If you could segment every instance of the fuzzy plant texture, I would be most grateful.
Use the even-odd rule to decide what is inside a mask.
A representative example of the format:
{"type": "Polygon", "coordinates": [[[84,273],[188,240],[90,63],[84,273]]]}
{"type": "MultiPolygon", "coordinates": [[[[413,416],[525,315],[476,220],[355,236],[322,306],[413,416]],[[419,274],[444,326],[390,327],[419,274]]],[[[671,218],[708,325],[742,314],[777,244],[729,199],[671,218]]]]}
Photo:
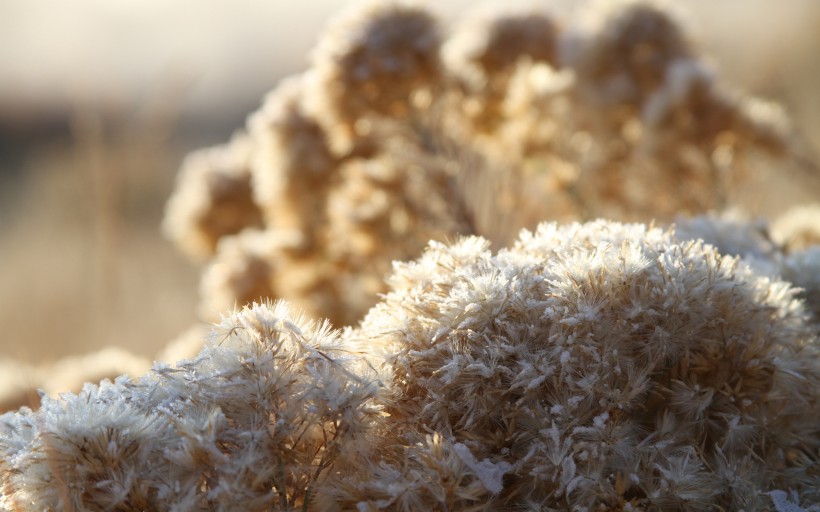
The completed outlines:
{"type": "Polygon", "coordinates": [[[820,348],[818,332],[797,289],[701,241],[678,238],[672,230],[602,220],[584,224],[541,224],[535,231],[523,231],[513,245],[494,254],[485,238],[467,237],[448,245],[431,242],[418,260],[395,264],[388,292],[358,326],[338,331],[306,319],[287,303],[255,304],[222,319],[196,358],[159,366],[137,381],[124,378],[44,401],[39,411],[25,409],[0,416],[0,511],[89,510],[407,511],[438,510],[810,511],[820,509],[820,348]]]}
{"type": "Polygon", "coordinates": [[[811,166],[781,110],[727,86],[710,67],[675,10],[660,0],[590,1],[570,17],[542,8],[523,10],[479,9],[446,26],[432,11],[400,0],[354,6],[325,29],[305,72],[282,81],[228,143],[189,155],[166,211],[164,230],[182,250],[204,265],[201,286],[203,319],[227,313],[207,336],[185,335],[168,352],[196,354],[171,364],[157,362],[147,374],[87,385],[78,393],[42,395],[39,409],[23,408],[0,416],[0,512],[57,511],[406,511],[559,510],[820,512],[820,206],[803,204],[770,224],[736,213],[755,201],[755,186],[789,182],[816,199],[817,181],[801,181],[811,166]],[[673,227],[619,223],[650,219],[673,227]]]}
{"type": "MultiPolygon", "coordinates": [[[[487,7],[466,12],[449,25],[421,6],[392,0],[353,6],[325,29],[305,71],[281,81],[226,144],[191,152],[183,165],[162,226],[180,249],[202,264],[199,329],[233,307],[269,299],[286,299],[314,319],[328,319],[336,326],[354,325],[388,289],[384,279],[394,261],[417,257],[429,240],[453,240],[465,235],[483,235],[497,248],[507,245],[521,227],[534,228],[541,220],[589,220],[601,217],[615,220],[676,222],[678,237],[708,241],[723,253],[747,257],[759,271],[799,286],[815,317],[820,319],[820,257],[815,246],[820,240],[820,173],[794,133],[779,108],[739,92],[726,83],[689,35],[684,17],[663,0],[591,0],[570,15],[541,4],[525,9],[487,7]],[[771,224],[739,215],[745,207],[772,218],[771,224]],[[783,214],[783,204],[766,209],[773,198],[789,198],[794,209],[783,214]]],[[[51,393],[80,389],[81,382],[116,373],[98,357],[88,373],[25,367],[19,360],[1,359],[0,412],[37,402],[39,388],[51,393]]],[[[157,358],[169,362],[196,354],[202,340],[184,334],[157,358]]],[[[140,375],[150,363],[129,364],[137,358],[125,353],[118,370],[140,375]]],[[[78,366],[66,359],[61,368],[78,366]]]]}
{"type": "Polygon", "coordinates": [[[352,6],[322,32],[306,71],[281,81],[228,144],[192,153],[185,162],[165,215],[164,232],[186,253],[204,265],[201,283],[201,317],[209,322],[228,309],[265,298],[286,299],[312,315],[342,327],[357,322],[386,290],[383,279],[393,261],[415,258],[430,240],[454,240],[457,236],[480,235],[502,248],[522,229],[546,220],[566,222],[605,218],[624,221],[671,221],[678,215],[695,215],[732,206],[757,208],[777,183],[799,184],[791,193],[817,198],[818,180],[807,181],[799,165],[808,161],[780,108],[737,91],[722,79],[690,36],[683,18],[666,2],[651,0],[588,1],[571,16],[542,4],[529,9],[483,8],[468,12],[449,25],[427,8],[403,1],[376,1],[352,6]]]}

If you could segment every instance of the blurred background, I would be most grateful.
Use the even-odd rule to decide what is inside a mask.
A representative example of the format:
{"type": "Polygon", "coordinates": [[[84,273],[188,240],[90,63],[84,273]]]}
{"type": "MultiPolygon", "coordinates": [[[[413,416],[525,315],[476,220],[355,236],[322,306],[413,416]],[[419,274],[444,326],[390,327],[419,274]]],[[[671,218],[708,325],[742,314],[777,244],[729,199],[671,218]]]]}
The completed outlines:
{"type": "MultiPolygon", "coordinates": [[[[325,22],[349,2],[338,0],[266,1],[176,0],[7,0],[0,2],[0,356],[40,363],[114,344],[149,358],[194,322],[199,271],[160,236],[159,223],[182,159],[189,150],[226,141],[279,79],[307,67],[309,52],[325,22]]],[[[688,14],[694,36],[726,80],[750,93],[782,103],[816,155],[820,149],[820,2],[809,0],[768,1],[764,0],[689,0],[676,3],[688,14]]],[[[473,2],[449,0],[439,7],[446,18],[461,12],[473,2]]]]}

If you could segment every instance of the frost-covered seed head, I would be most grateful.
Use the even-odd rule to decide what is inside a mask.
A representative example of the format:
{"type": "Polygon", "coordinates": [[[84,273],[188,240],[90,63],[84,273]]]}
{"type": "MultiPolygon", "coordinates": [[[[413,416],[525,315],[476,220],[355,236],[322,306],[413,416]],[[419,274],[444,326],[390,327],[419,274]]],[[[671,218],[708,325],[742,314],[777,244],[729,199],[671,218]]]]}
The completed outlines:
{"type": "Polygon", "coordinates": [[[418,261],[396,265],[392,292],[367,315],[358,334],[363,342],[383,352],[385,379],[392,378],[391,417],[415,429],[446,433],[490,464],[510,463],[502,496],[527,496],[542,507],[622,505],[688,510],[717,505],[736,509],[741,502],[768,503],[763,496],[747,497],[715,472],[721,460],[733,465],[750,458],[766,462],[735,477],[753,489],[796,488],[809,492],[820,443],[813,420],[819,408],[820,360],[815,331],[806,323],[803,308],[788,285],[754,273],[747,265],[699,242],[683,242],[658,229],[599,221],[562,227],[545,223],[532,233],[526,231],[512,248],[493,255],[483,240],[471,237],[448,247],[433,243],[418,261]]]}
{"type": "Polygon", "coordinates": [[[565,221],[596,218],[663,221],[746,203],[747,181],[762,183],[781,169],[757,158],[764,153],[788,160],[795,155],[786,151],[791,134],[779,120],[778,110],[727,88],[686,39],[682,24],[664,3],[651,0],[627,0],[590,6],[595,20],[585,27],[574,18],[537,11],[496,10],[476,15],[442,37],[436,17],[421,8],[404,2],[364,3],[328,27],[306,72],[283,81],[248,120],[246,135],[237,136],[227,147],[191,156],[191,167],[208,170],[187,173],[169,204],[165,225],[181,243],[204,259],[233,260],[237,265],[207,265],[202,310],[241,304],[268,293],[297,303],[312,315],[343,325],[356,322],[384,289],[382,279],[392,260],[412,258],[429,239],[442,240],[468,234],[483,235],[499,247],[510,242],[521,227],[532,227],[544,219],[565,221]],[[273,250],[235,252],[254,255],[255,265],[237,264],[242,259],[214,253],[219,239],[259,228],[273,250]],[[210,182],[230,184],[230,197],[218,201],[210,182]],[[262,283],[233,278],[240,275],[258,275],[262,283]],[[563,48],[578,58],[555,59],[563,48]]]}
{"type": "Polygon", "coordinates": [[[309,322],[286,304],[256,305],[223,319],[200,354],[175,366],[156,365],[151,373],[135,382],[124,378],[84,388],[78,395],[67,394],[58,399],[44,398],[40,411],[25,410],[0,416],[0,505],[5,510],[274,510],[293,511],[303,509],[323,479],[355,456],[363,456],[369,448],[362,437],[380,411],[368,403],[378,392],[378,385],[368,379],[360,355],[342,345],[328,325],[309,322]]]}

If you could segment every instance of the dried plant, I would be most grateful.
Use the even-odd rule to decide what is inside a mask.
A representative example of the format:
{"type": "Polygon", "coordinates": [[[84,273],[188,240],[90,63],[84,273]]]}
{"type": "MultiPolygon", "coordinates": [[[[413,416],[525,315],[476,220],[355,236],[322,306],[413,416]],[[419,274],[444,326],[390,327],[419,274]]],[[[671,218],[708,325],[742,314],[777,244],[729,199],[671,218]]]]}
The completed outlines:
{"type": "Polygon", "coordinates": [[[678,15],[659,0],[592,2],[577,18],[541,11],[478,11],[448,31],[431,12],[405,2],[370,2],[343,15],[323,33],[307,71],[282,82],[228,144],[190,154],[166,211],[164,230],[184,252],[203,263],[201,317],[213,319],[230,309],[197,352],[201,332],[184,337],[166,354],[197,354],[174,364],[157,363],[147,375],[94,385],[0,416],[0,510],[390,510],[612,510],[635,511],[758,510],[799,511],[820,509],[820,258],[811,211],[784,217],[769,228],[765,221],[749,221],[727,207],[741,207],[744,179],[780,173],[777,163],[805,163],[781,110],[729,88],[706,63],[678,15]],[[616,222],[635,219],[677,223],[668,229],[616,222]],[[537,223],[543,219],[582,220],[600,216],[610,218],[582,224],[537,223]]]}
{"type": "Polygon", "coordinates": [[[326,29],[312,55],[311,81],[307,101],[310,109],[330,134],[337,152],[344,154],[358,148],[357,139],[369,140],[375,137],[369,119],[380,118],[407,120],[429,103],[431,94],[441,84],[441,68],[438,54],[441,36],[436,18],[425,9],[408,2],[385,2],[369,1],[356,6],[340,16],[326,29]]]}
{"type": "Polygon", "coordinates": [[[96,386],[88,385],[78,395],[66,394],[57,399],[45,398],[38,412],[27,409],[0,417],[0,477],[2,484],[1,510],[237,510],[301,510],[315,491],[315,484],[336,463],[367,447],[362,436],[372,419],[380,417],[379,409],[366,403],[379,389],[357,372],[359,357],[344,347],[329,326],[304,320],[283,303],[272,306],[255,306],[224,320],[211,335],[209,343],[194,359],[181,361],[175,365],[156,365],[149,374],[135,382],[125,377],[96,386]]]}
{"type": "Polygon", "coordinates": [[[740,257],[759,273],[789,282],[798,289],[798,297],[805,301],[808,311],[812,314],[816,323],[820,323],[820,273],[820,246],[812,243],[815,226],[809,221],[815,213],[809,206],[791,210],[775,221],[771,227],[763,220],[749,221],[736,213],[727,213],[722,216],[706,215],[689,219],[678,219],[675,233],[678,238],[685,240],[701,240],[716,247],[721,254],[740,257]]]}
{"type": "Polygon", "coordinates": [[[196,260],[206,260],[213,256],[218,242],[223,237],[238,233],[245,229],[261,225],[261,217],[259,209],[252,197],[250,169],[250,142],[244,135],[238,134],[226,145],[197,151],[188,156],[178,177],[177,193],[169,201],[162,229],[183,251],[196,260]]]}
{"type": "Polygon", "coordinates": [[[478,10],[448,31],[432,12],[405,2],[372,2],[351,9],[327,28],[312,55],[310,69],[281,83],[249,119],[247,130],[226,146],[191,155],[167,212],[166,230],[184,250],[211,259],[202,286],[205,319],[228,306],[268,297],[289,299],[313,316],[341,326],[357,321],[385,290],[382,280],[392,260],[414,258],[430,239],[441,241],[463,235],[483,235],[499,247],[508,244],[519,229],[549,218],[564,221],[602,217],[618,220],[666,220],[742,204],[744,179],[780,171],[775,161],[800,162],[786,118],[779,109],[733,91],[708,67],[681,20],[665,3],[647,0],[592,3],[575,18],[539,10],[478,10]]]}
{"type": "MultiPolygon", "coordinates": [[[[512,248],[492,255],[485,240],[470,237],[450,247],[433,243],[418,261],[397,265],[388,296],[370,311],[353,338],[381,354],[386,381],[392,379],[390,419],[403,425],[411,442],[429,431],[442,436],[487,471],[484,494],[468,491],[474,481],[455,472],[444,495],[456,495],[492,510],[526,507],[544,510],[765,510],[771,506],[768,489],[799,489],[803,500],[817,503],[818,429],[820,362],[816,334],[789,285],[754,273],[748,265],[699,242],[679,242],[667,231],[600,221],[584,225],[541,225],[535,233],[524,232],[512,248]],[[495,489],[487,482],[504,482],[495,489]]],[[[378,510],[378,501],[369,494],[395,480],[403,467],[399,463],[390,471],[357,474],[333,489],[335,498],[345,488],[350,502],[363,501],[378,510]]]]}
{"type": "Polygon", "coordinates": [[[157,367],[138,381],[122,378],[44,402],[39,412],[23,409],[0,417],[0,505],[7,510],[235,510],[564,510],[811,510],[820,505],[820,430],[820,344],[795,289],[699,241],[680,241],[672,232],[640,225],[598,221],[581,225],[541,224],[535,232],[523,231],[515,245],[493,254],[486,240],[473,236],[448,245],[432,242],[419,260],[396,264],[388,295],[367,314],[361,325],[340,333],[306,320],[285,304],[255,305],[224,319],[195,358],[157,367]]]}

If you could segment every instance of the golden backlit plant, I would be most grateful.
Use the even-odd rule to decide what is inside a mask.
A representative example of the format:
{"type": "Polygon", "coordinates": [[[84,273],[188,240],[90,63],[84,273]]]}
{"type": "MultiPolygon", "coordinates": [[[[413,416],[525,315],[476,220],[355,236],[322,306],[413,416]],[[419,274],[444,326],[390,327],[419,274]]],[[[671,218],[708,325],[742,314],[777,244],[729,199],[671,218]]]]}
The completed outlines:
{"type": "Polygon", "coordinates": [[[676,14],[664,2],[630,0],[619,2],[592,2],[572,19],[544,10],[479,9],[449,28],[424,7],[403,2],[371,2],[353,7],[325,30],[312,54],[309,70],[281,82],[228,145],[196,153],[188,159],[166,213],[165,231],[184,251],[208,262],[202,285],[203,318],[213,319],[226,308],[269,297],[290,299],[315,318],[327,318],[339,326],[355,323],[385,290],[383,281],[392,260],[415,257],[430,239],[442,241],[461,235],[483,235],[499,247],[511,242],[517,230],[547,219],[566,221],[603,217],[617,220],[662,221],[743,204],[743,183],[752,176],[773,178],[800,159],[786,118],[777,107],[734,91],[707,63],[676,14]]]}

